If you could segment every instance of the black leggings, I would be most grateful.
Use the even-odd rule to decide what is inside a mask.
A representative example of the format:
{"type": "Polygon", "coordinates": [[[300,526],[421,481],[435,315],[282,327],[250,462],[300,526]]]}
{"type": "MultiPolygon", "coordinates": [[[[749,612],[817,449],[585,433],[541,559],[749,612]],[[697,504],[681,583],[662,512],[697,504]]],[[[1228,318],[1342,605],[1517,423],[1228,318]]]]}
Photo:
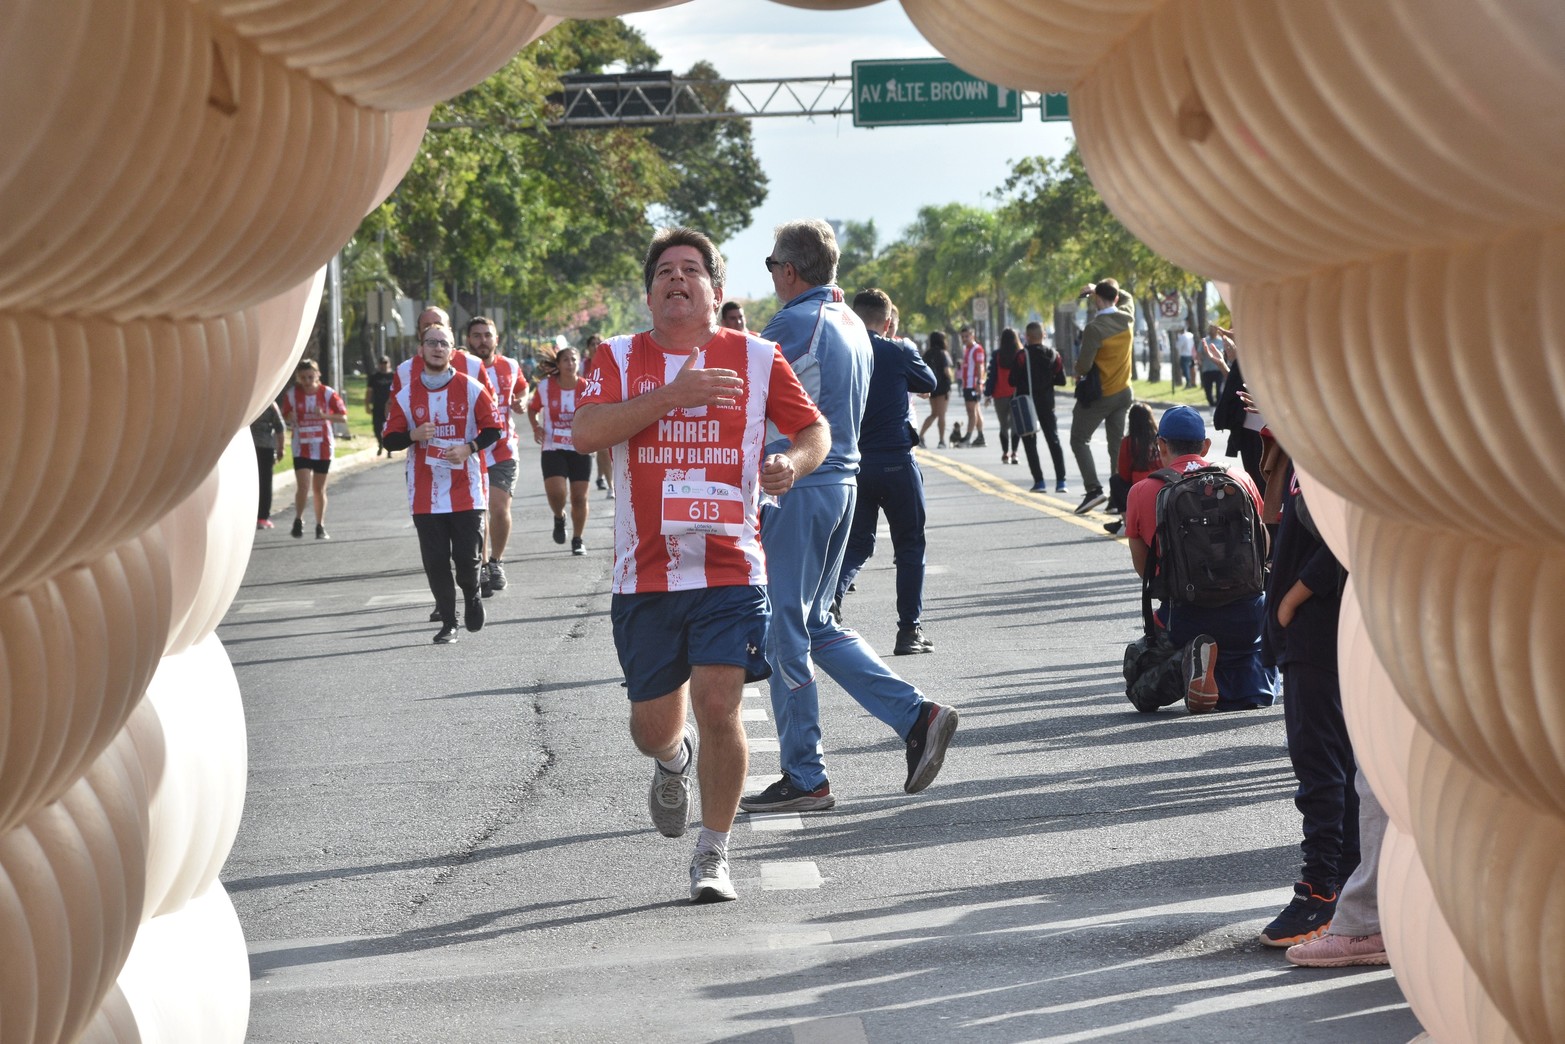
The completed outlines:
{"type": "MultiPolygon", "coordinates": [[[[1038,421],[1041,435],[1047,442],[1054,470],[1056,484],[1062,484],[1065,480],[1065,466],[1063,450],[1056,428],[1057,424],[1055,413],[1051,411],[1040,411],[1038,421]]],[[[1026,454],[1030,470],[1035,484],[1044,481],[1037,448],[1037,435],[1018,437],[1026,454]]]]}
{"type": "Polygon", "coordinates": [[[276,462],[276,454],[274,448],[256,446],[256,453],[258,467],[259,489],[257,520],[269,518],[273,497],[273,468],[276,462]]]}

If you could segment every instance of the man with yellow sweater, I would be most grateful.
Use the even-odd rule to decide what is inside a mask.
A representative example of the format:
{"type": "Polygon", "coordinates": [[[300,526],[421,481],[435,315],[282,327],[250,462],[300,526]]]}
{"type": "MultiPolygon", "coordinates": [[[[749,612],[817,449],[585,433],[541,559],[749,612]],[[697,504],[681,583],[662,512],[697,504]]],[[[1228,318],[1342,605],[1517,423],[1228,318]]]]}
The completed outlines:
{"type": "Polygon", "coordinates": [[[1133,396],[1131,386],[1134,315],[1132,296],[1121,291],[1114,278],[1087,285],[1082,295],[1095,311],[1083,331],[1074,370],[1078,385],[1069,441],[1082,478],[1085,494],[1075,513],[1083,514],[1107,500],[1098,478],[1088,443],[1100,424],[1107,422],[1109,469],[1113,471],[1133,396]],[[1100,383],[1100,392],[1094,396],[1090,390],[1094,374],[1100,383]]]}

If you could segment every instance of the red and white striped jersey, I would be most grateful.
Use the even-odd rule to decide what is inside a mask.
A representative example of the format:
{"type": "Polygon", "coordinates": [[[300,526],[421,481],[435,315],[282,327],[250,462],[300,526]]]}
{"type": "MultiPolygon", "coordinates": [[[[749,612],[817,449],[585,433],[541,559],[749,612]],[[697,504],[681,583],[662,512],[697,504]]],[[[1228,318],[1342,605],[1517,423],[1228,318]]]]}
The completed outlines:
{"type": "Polygon", "coordinates": [[[982,390],[983,381],[979,373],[984,369],[986,354],[984,347],[976,341],[971,345],[966,347],[960,369],[961,380],[963,389],[982,390]]]}
{"type": "Polygon", "coordinates": [[[525,390],[525,382],[518,364],[513,360],[496,353],[491,357],[495,365],[483,367],[490,382],[498,416],[502,424],[501,440],[484,451],[485,463],[490,466],[496,463],[514,459],[517,451],[515,426],[512,419],[512,403],[517,391],[518,381],[525,390]]]}
{"type": "Polygon", "coordinates": [[[460,468],[447,463],[441,454],[444,449],[474,440],[483,429],[500,427],[492,397],[474,380],[457,371],[443,388],[431,391],[420,379],[412,379],[389,399],[385,432],[407,432],[430,420],[438,426],[435,436],[423,443],[416,442],[408,449],[406,467],[409,502],[412,514],[436,514],[487,508],[488,498],[487,470],[480,453],[468,458],[460,468]]]}
{"type": "Polygon", "coordinates": [[[544,435],[541,450],[575,450],[571,437],[571,427],[576,408],[578,396],[582,393],[584,382],[579,377],[574,388],[568,389],[562,387],[557,377],[548,377],[540,382],[528,407],[529,416],[540,416],[544,435]]]}
{"type": "MultiPolygon", "coordinates": [[[[822,418],[775,343],[724,328],[697,352],[696,367],[737,370],[745,387],[736,405],[675,410],[611,450],[615,477],[615,562],[612,588],[615,593],[645,593],[767,583],[765,560],[758,534],[759,477],[768,420],[790,438],[822,418]]],[[[617,403],[648,393],[673,380],[691,353],[666,351],[647,332],[614,338],[599,347],[578,399],[578,409],[596,403],[617,403]]]]}
{"type": "Polygon", "coordinates": [[[334,455],[335,438],[331,415],[345,415],[346,408],[341,396],[333,389],[322,384],[312,393],[306,393],[297,384],[285,390],[281,404],[281,410],[291,429],[291,448],[294,457],[315,460],[331,460],[334,455]]]}
{"type": "MultiPolygon", "coordinates": [[[[457,348],[452,351],[450,362],[452,368],[477,382],[497,403],[496,390],[482,361],[476,356],[464,350],[457,348]]],[[[396,369],[391,394],[393,398],[411,379],[417,366],[417,372],[422,373],[422,360],[416,355],[400,363],[396,369]]]]}

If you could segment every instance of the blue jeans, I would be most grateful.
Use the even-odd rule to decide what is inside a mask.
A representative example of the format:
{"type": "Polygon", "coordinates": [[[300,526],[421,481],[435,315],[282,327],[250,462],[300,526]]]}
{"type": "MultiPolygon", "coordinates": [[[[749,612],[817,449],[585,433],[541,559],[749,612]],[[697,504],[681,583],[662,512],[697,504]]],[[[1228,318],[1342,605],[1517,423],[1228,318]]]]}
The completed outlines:
{"type": "Polygon", "coordinates": [[[1261,659],[1261,635],[1266,610],[1264,595],[1257,595],[1221,607],[1211,608],[1183,605],[1159,608],[1157,615],[1169,628],[1170,641],[1181,647],[1203,633],[1214,639],[1219,647],[1215,675],[1219,691],[1219,699],[1216,709],[1220,711],[1263,708],[1273,705],[1279,686],[1279,674],[1275,668],[1263,666],[1261,659]]]}
{"type": "Polygon", "coordinates": [[[918,718],[923,697],[915,687],[898,677],[856,633],[838,626],[829,613],[843,559],[856,497],[854,484],[797,486],[781,497],[778,505],[762,509],[760,534],[766,555],[772,616],[766,653],[773,672],[769,686],[779,739],[781,768],[795,786],[810,792],[827,781],[822,748],[816,665],[874,716],[892,728],[904,741],[918,718]]]}
{"type": "Polygon", "coordinates": [[[883,459],[865,455],[858,478],[858,493],[835,597],[840,601],[866,561],[874,554],[879,514],[884,509],[890,531],[896,575],[896,590],[899,629],[907,630],[920,625],[925,565],[925,500],[921,472],[910,452],[883,459]]]}

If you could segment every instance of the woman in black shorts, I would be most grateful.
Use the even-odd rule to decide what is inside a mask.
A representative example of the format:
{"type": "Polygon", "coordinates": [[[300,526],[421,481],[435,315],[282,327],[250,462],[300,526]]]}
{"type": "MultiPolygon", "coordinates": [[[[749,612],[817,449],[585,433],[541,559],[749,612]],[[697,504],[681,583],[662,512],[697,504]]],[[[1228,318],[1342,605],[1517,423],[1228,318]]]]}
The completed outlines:
{"type": "Polygon", "coordinates": [[[592,456],[575,451],[571,436],[571,426],[581,385],[578,376],[579,361],[575,348],[563,347],[556,351],[553,366],[544,365],[539,369],[547,374],[539,382],[527,408],[535,440],[543,448],[540,457],[546,495],[553,517],[553,539],[558,544],[566,543],[565,512],[568,488],[572,529],[570,544],[572,555],[584,555],[586,551],[582,537],[588,514],[587,492],[591,476],[592,456]]]}
{"type": "Polygon", "coordinates": [[[938,423],[938,448],[946,448],[946,411],[952,384],[952,361],[947,349],[947,339],[942,331],[933,331],[929,336],[929,347],[922,357],[934,373],[937,387],[929,394],[930,413],[921,426],[919,433],[919,443],[923,446],[923,435],[932,423],[938,423]]]}

